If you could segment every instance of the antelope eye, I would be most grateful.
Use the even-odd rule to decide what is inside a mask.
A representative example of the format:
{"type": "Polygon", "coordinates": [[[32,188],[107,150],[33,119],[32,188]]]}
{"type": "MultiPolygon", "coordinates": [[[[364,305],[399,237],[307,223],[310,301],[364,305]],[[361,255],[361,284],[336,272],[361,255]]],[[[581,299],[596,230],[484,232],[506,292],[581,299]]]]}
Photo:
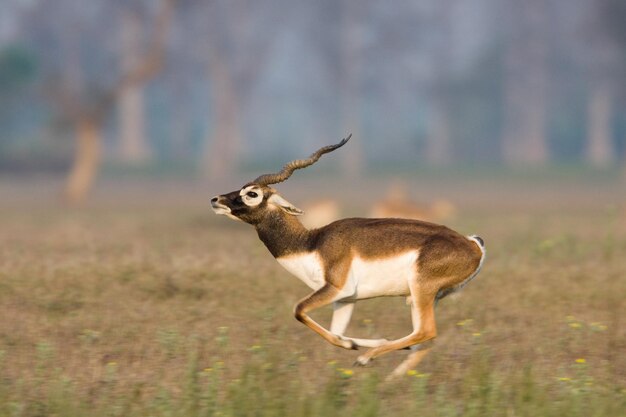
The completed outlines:
{"type": "Polygon", "coordinates": [[[256,192],[252,191],[251,191],[247,193],[247,196],[251,198],[255,198],[259,196],[258,195],[256,192]]]}

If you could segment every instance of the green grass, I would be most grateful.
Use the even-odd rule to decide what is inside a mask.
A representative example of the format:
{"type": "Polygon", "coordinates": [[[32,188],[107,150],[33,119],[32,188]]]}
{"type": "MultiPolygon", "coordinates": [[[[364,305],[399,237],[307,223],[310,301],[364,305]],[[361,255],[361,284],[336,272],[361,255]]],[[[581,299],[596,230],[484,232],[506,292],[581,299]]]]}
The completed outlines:
{"type": "Polygon", "coordinates": [[[620,416],[626,406],[626,394],[618,386],[597,381],[590,377],[584,364],[571,365],[572,378],[562,377],[544,381],[536,376],[530,364],[506,373],[494,372],[489,362],[490,349],[483,346],[470,355],[471,364],[461,378],[434,384],[428,374],[410,373],[404,379],[390,385],[381,385],[379,372],[368,370],[355,372],[330,364],[319,369],[315,379],[321,381],[314,386],[310,386],[299,370],[298,362],[284,360],[259,348],[253,351],[235,378],[228,378],[224,361],[216,360],[211,367],[201,369],[197,355],[191,347],[184,376],[174,387],[167,387],[155,381],[149,386],[139,383],[129,386],[120,381],[117,362],[105,363],[97,391],[90,396],[77,395],[81,388],[59,368],[57,355],[49,353],[50,347],[38,346],[39,356],[32,380],[4,381],[0,387],[0,414],[10,416],[147,416],[341,416],[415,415],[434,416],[620,416]]]}
{"type": "MultiPolygon", "coordinates": [[[[358,353],[334,348],[292,318],[293,305],[308,289],[278,266],[248,227],[214,215],[192,195],[154,196],[150,199],[99,197],[103,203],[78,211],[17,198],[0,206],[0,416],[396,416],[621,416],[626,408],[626,328],[623,323],[626,288],[626,215],[620,207],[606,208],[614,196],[580,188],[566,192],[582,200],[592,195],[596,202],[557,208],[530,194],[521,208],[510,208],[516,189],[510,186],[509,195],[494,195],[479,206],[461,207],[451,226],[464,233],[479,233],[486,241],[488,256],[484,269],[458,299],[444,299],[437,309],[438,336],[433,349],[416,370],[389,384],[382,381],[408,355],[404,351],[382,356],[366,368],[351,367],[358,353]]],[[[390,298],[359,302],[348,334],[363,337],[401,337],[410,331],[410,314],[402,299],[390,298]]],[[[313,315],[328,324],[329,309],[313,315]]]]}

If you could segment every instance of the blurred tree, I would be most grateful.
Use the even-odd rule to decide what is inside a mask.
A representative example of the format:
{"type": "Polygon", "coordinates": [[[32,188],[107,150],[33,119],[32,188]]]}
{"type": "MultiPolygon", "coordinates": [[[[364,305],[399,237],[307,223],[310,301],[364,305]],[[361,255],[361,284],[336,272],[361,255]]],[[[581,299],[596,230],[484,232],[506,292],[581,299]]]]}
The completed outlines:
{"type": "MultiPolygon", "coordinates": [[[[149,159],[151,155],[149,144],[146,137],[145,124],[143,82],[137,82],[120,92],[118,99],[119,140],[119,156],[122,161],[130,163],[142,163],[149,159]]],[[[120,43],[121,47],[121,65],[124,72],[130,72],[140,65],[142,46],[142,16],[146,14],[145,10],[141,10],[141,4],[137,3],[127,6],[121,13],[120,43]]]]}
{"type": "Polygon", "coordinates": [[[103,137],[103,124],[117,101],[121,96],[152,78],[162,67],[166,39],[175,0],[162,0],[154,11],[149,45],[145,48],[144,53],[131,63],[125,62],[118,71],[111,71],[111,60],[115,60],[121,53],[110,37],[103,36],[115,23],[119,24],[118,13],[130,4],[120,1],[54,4],[42,2],[29,17],[37,22],[32,27],[38,27],[34,40],[39,47],[40,57],[48,64],[46,90],[58,114],[72,125],[75,138],[75,146],[73,162],[65,183],[64,196],[69,203],[76,204],[83,201],[92,187],[101,164],[103,137]]]}
{"type": "Polygon", "coordinates": [[[36,67],[36,61],[31,52],[27,49],[19,45],[11,45],[0,50],[0,90],[4,99],[9,95],[15,94],[15,91],[22,88],[34,79],[36,67]]]}
{"type": "Polygon", "coordinates": [[[551,4],[544,0],[531,0],[523,2],[512,0],[506,2],[506,21],[504,29],[508,31],[505,46],[504,104],[505,108],[502,144],[503,161],[510,164],[528,164],[535,165],[547,163],[549,159],[547,137],[547,115],[549,76],[549,67],[548,63],[552,15],[551,4]]]}
{"type": "Polygon", "coordinates": [[[615,74],[619,59],[616,42],[611,37],[611,30],[606,30],[607,20],[613,19],[613,16],[608,16],[606,8],[613,8],[613,0],[602,0],[590,4],[591,8],[584,23],[586,44],[588,49],[584,57],[584,63],[588,71],[588,79],[589,88],[587,104],[587,142],[585,152],[585,159],[590,165],[598,167],[605,167],[616,161],[616,151],[613,136],[612,120],[613,120],[614,87],[617,86],[615,74]]]}
{"type": "MultiPolygon", "coordinates": [[[[2,131],[0,135],[0,152],[7,144],[4,139],[11,136],[11,134],[16,128],[19,118],[16,113],[22,109],[19,103],[25,90],[31,86],[37,75],[37,63],[35,58],[30,50],[21,45],[16,44],[12,44],[0,49],[0,124],[2,127],[2,131]]],[[[2,155],[0,155],[0,165],[2,162],[2,155]]]]}
{"type": "Polygon", "coordinates": [[[342,129],[344,137],[351,133],[357,140],[353,141],[348,152],[343,152],[344,164],[343,172],[348,178],[353,179],[361,177],[364,167],[364,154],[361,124],[361,106],[363,98],[361,85],[362,45],[364,33],[363,22],[364,9],[368,3],[358,0],[341,0],[339,4],[340,26],[340,38],[338,44],[340,49],[338,69],[339,73],[337,77],[341,102],[340,109],[342,129]]]}
{"type": "Polygon", "coordinates": [[[439,0],[433,7],[431,21],[434,38],[429,47],[431,55],[430,59],[433,67],[432,78],[430,85],[430,113],[427,138],[426,154],[428,162],[434,165],[448,165],[452,160],[451,150],[452,146],[452,128],[450,94],[450,88],[452,64],[451,60],[452,50],[453,10],[457,0],[439,0]]]}
{"type": "Polygon", "coordinates": [[[0,103],[10,103],[1,116],[15,126],[17,134],[0,133],[6,143],[20,141],[21,153],[32,160],[32,149],[58,150],[62,159],[65,149],[52,141],[66,131],[53,131],[49,118],[51,107],[66,124],[54,123],[76,133],[76,158],[66,195],[82,194],[71,190],[88,189],[98,168],[103,137],[114,131],[119,137],[111,141],[116,156],[132,162],[172,156],[185,169],[199,162],[209,176],[222,178],[240,167],[239,160],[253,154],[256,165],[281,158],[274,145],[298,136],[278,152],[301,152],[350,131],[356,136],[350,151],[342,154],[341,167],[348,175],[359,175],[368,156],[380,163],[426,161],[435,164],[472,162],[526,164],[585,159],[602,166],[626,146],[618,125],[626,119],[624,85],[625,18],[623,0],[543,0],[515,1],[397,0],[392,7],[374,0],[320,0],[312,2],[233,0],[184,0],[178,4],[173,36],[168,36],[168,67],[158,78],[159,64],[131,82],[120,81],[152,58],[159,32],[155,26],[163,0],[56,0],[7,0],[0,16],[0,47],[22,36],[34,43],[18,41],[34,52],[41,84],[47,89],[49,107],[40,104],[33,88],[16,103],[3,91],[0,103]]]}
{"type": "MultiPolygon", "coordinates": [[[[622,0],[598,0],[592,2],[592,10],[591,31],[594,35],[592,39],[595,43],[591,59],[595,62],[599,60],[593,67],[593,87],[590,102],[590,124],[588,152],[588,161],[597,165],[612,162],[618,159],[613,137],[612,120],[615,112],[613,106],[616,100],[626,101],[626,88],[624,84],[624,75],[626,71],[626,10],[626,2],[622,0]],[[610,148],[605,152],[601,152],[604,148],[610,148]]],[[[621,156],[620,161],[624,164],[623,175],[626,179],[626,156],[621,156]]]]}
{"type": "Polygon", "coordinates": [[[591,165],[597,167],[605,167],[614,162],[616,157],[612,134],[612,101],[611,86],[609,80],[595,73],[590,81],[590,88],[588,101],[587,132],[587,145],[585,151],[586,161],[591,165]]]}
{"type": "Polygon", "coordinates": [[[281,22],[288,18],[282,6],[282,2],[260,2],[249,0],[220,0],[210,3],[199,2],[205,7],[197,13],[202,18],[204,55],[208,58],[208,75],[210,84],[212,123],[205,146],[205,173],[212,179],[223,179],[236,170],[239,166],[243,142],[243,127],[244,109],[262,75],[271,54],[271,50],[277,39],[282,26],[281,22]]]}

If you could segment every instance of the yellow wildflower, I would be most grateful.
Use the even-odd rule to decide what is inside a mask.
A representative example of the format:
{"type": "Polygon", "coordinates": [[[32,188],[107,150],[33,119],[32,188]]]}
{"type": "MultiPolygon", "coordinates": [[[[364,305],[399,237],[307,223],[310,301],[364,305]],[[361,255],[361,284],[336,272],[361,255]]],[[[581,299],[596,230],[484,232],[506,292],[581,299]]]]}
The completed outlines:
{"type": "Polygon", "coordinates": [[[474,337],[480,337],[481,335],[481,333],[480,332],[476,332],[472,334],[474,337]]]}
{"type": "Polygon", "coordinates": [[[582,364],[586,363],[586,360],[583,358],[579,358],[574,361],[577,363],[582,364]]]}
{"type": "Polygon", "coordinates": [[[571,323],[569,323],[569,327],[577,329],[582,327],[583,326],[579,323],[575,322],[571,323]]]}
{"type": "Polygon", "coordinates": [[[605,331],[607,328],[607,326],[599,322],[590,323],[593,330],[600,331],[605,331]]]}
{"type": "Polygon", "coordinates": [[[407,373],[408,376],[413,376],[417,375],[417,371],[415,370],[408,370],[407,373]]]}

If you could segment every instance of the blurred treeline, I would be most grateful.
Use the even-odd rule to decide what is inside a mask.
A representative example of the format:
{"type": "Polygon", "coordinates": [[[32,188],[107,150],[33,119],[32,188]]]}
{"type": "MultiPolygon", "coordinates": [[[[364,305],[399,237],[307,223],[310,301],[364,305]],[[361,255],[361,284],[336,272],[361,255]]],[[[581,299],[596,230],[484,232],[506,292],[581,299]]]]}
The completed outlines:
{"type": "Polygon", "coordinates": [[[67,194],[75,199],[89,188],[103,161],[111,166],[168,167],[216,178],[250,165],[259,166],[305,154],[352,132],[356,138],[342,166],[350,174],[384,164],[477,165],[507,165],[586,164],[603,167],[623,162],[626,145],[626,3],[622,0],[398,0],[390,3],[371,0],[263,1],[241,0],[0,0],[0,172],[69,172],[67,194]]]}

